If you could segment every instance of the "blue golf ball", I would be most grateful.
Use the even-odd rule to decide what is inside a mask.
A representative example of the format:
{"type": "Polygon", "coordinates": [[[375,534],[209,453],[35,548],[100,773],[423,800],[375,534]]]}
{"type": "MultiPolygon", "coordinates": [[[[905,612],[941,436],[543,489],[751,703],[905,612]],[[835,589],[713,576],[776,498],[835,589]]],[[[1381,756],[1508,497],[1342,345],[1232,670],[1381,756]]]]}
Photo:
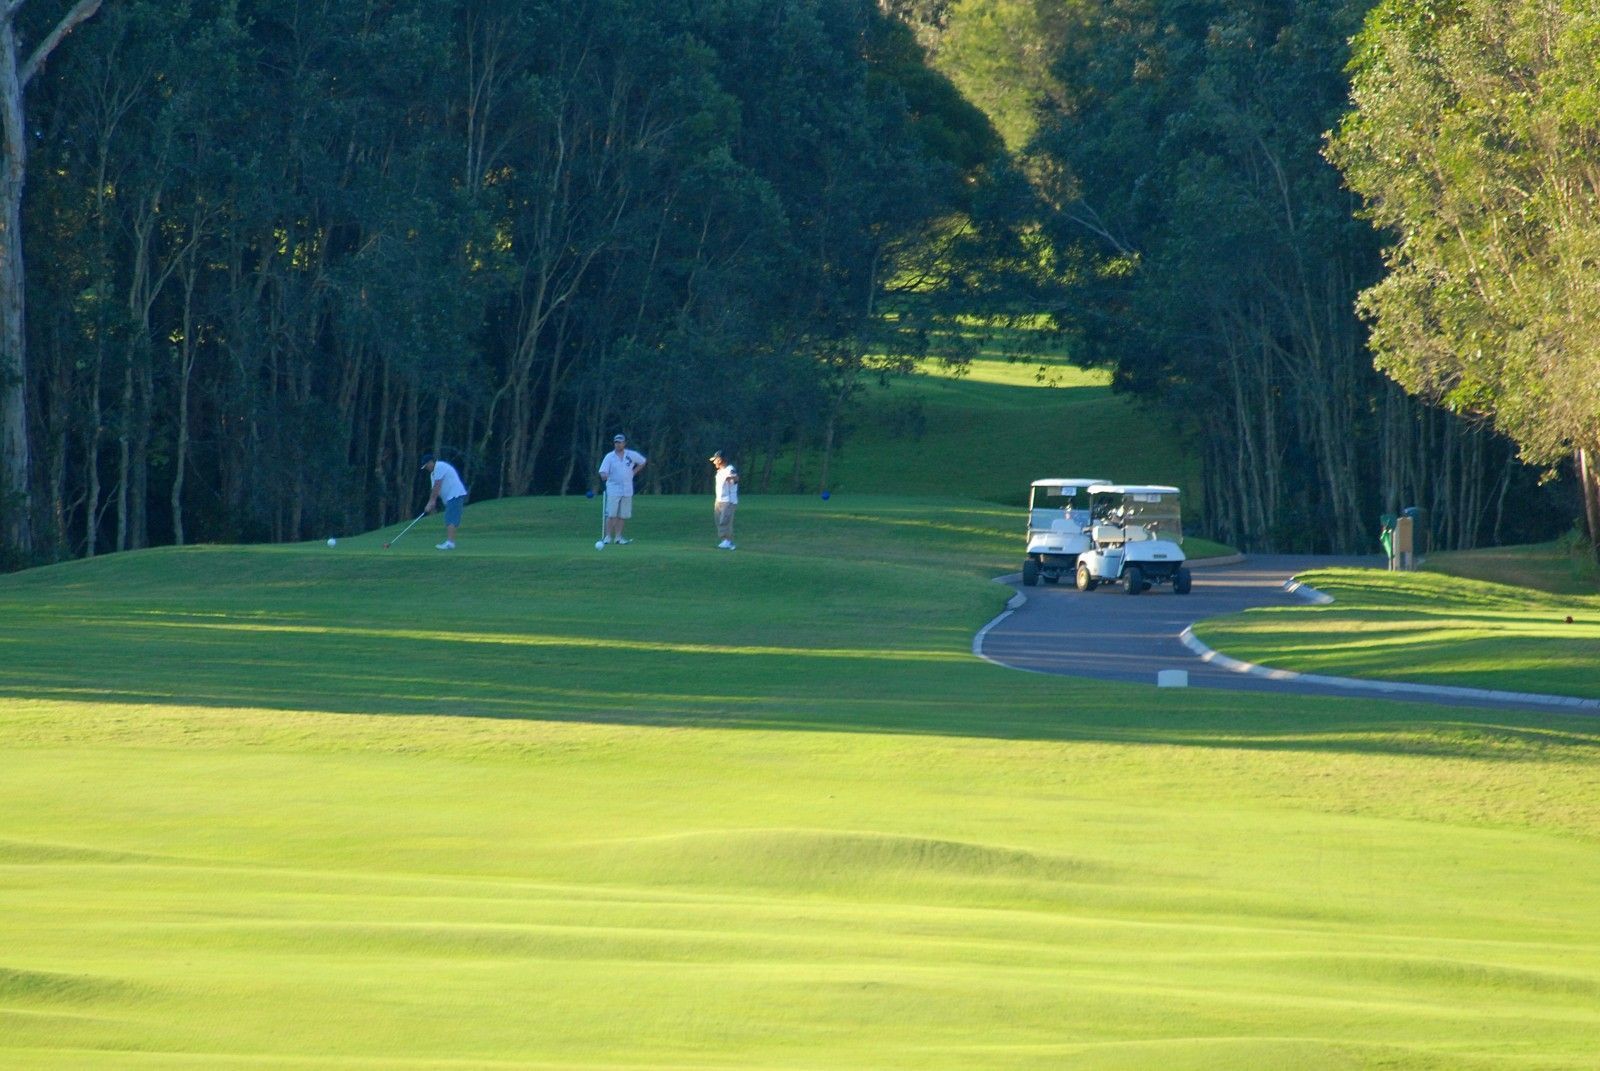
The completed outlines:
{"type": "Polygon", "coordinates": [[[586,497],[592,499],[594,496],[594,492],[591,488],[591,490],[586,491],[586,497]]]}
{"type": "Polygon", "coordinates": [[[828,500],[830,497],[830,492],[825,490],[821,492],[820,497],[824,500],[828,500]]]}

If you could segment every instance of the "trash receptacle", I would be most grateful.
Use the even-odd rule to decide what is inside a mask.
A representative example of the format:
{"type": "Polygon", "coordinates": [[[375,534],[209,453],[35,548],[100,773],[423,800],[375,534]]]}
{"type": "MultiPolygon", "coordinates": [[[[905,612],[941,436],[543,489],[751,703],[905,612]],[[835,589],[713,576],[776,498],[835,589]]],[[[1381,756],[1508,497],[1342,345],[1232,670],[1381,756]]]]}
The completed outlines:
{"type": "Polygon", "coordinates": [[[1400,516],[1412,520],[1412,549],[1416,563],[1419,564],[1431,550],[1430,536],[1426,512],[1422,507],[1408,506],[1401,510],[1400,516]]]}
{"type": "Polygon", "coordinates": [[[1402,511],[1395,523],[1392,542],[1391,568],[1403,571],[1412,571],[1415,567],[1415,516],[1402,511]]]}

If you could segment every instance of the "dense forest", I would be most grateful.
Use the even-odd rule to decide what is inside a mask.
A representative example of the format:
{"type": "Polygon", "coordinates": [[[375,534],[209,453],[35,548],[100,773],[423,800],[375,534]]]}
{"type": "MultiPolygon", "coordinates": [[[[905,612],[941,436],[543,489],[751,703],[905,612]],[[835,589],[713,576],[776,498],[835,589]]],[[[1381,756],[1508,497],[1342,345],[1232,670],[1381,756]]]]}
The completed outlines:
{"type": "MultiPolygon", "coordinates": [[[[1452,547],[1547,538],[1578,512],[1567,459],[1580,444],[1567,433],[1539,450],[1496,432],[1480,399],[1464,391],[1416,390],[1417,382],[1377,372],[1358,298],[1381,281],[1393,230],[1375,230],[1360,199],[1328,158],[1327,136],[1351,109],[1352,43],[1369,19],[1380,28],[1393,14],[1367,0],[1305,0],[1292,4],[1223,0],[900,0],[900,9],[961,88],[991,111],[1050,207],[1046,227],[1062,291],[1057,315],[1080,357],[1113,368],[1117,385],[1150,402],[1188,432],[1204,459],[1204,515],[1210,534],[1244,547],[1343,551],[1368,545],[1375,517],[1411,504],[1427,509],[1435,545],[1452,547]]],[[[1468,23],[1465,5],[1396,2],[1387,7],[1412,12],[1408,25],[1447,35],[1446,10],[1468,23]]],[[[1376,141],[1414,120],[1393,113],[1370,129],[1376,141]]],[[[1589,383],[1600,381],[1592,349],[1586,355],[1589,383]]],[[[1589,393],[1590,428],[1600,420],[1589,393]]]]}
{"type": "MultiPolygon", "coordinates": [[[[778,457],[804,453],[818,482],[865,383],[906,369],[949,318],[1048,314],[1078,357],[1112,369],[1115,385],[1161,413],[1204,459],[1198,519],[1208,534],[1249,549],[1349,550],[1369,547],[1379,512],[1423,505],[1440,547],[1550,537],[1597,503],[1592,251],[1574,239],[1567,260],[1530,283],[1554,294],[1533,331],[1514,284],[1452,306],[1390,300],[1403,276],[1451,293],[1450,264],[1420,263],[1406,251],[1439,248],[1440,228],[1413,239],[1410,225],[1471,195],[1442,123],[1430,144],[1416,114],[1449,100],[1448,42],[1496,16],[1489,2],[1429,4],[1426,18],[1367,0],[608,0],[29,0],[0,15],[7,120],[3,191],[22,212],[0,248],[0,333],[14,373],[2,380],[4,561],[16,564],[166,543],[295,539],[392,522],[418,507],[417,454],[432,448],[463,463],[477,497],[581,490],[602,444],[619,427],[651,447],[650,490],[687,490],[703,477],[703,443],[737,444],[758,484],[778,457]],[[1525,385],[1556,347],[1567,347],[1560,390],[1535,405],[1515,404],[1514,378],[1452,373],[1429,354],[1468,354],[1485,340],[1532,354],[1519,367],[1525,385]],[[1399,191],[1381,148],[1397,123],[1437,180],[1399,191]]],[[[1516,76],[1539,85],[1538,17],[1560,38],[1563,5],[1525,0],[1521,36],[1502,34],[1516,76]]],[[[1490,205],[1463,241],[1549,265],[1546,248],[1501,239],[1490,205]]],[[[1570,204],[1594,204],[1594,177],[1577,164],[1550,180],[1570,204]]],[[[1570,91],[1561,135],[1590,145],[1597,123],[1570,91]]],[[[1487,268],[1480,290],[1523,277],[1487,268]]]]}
{"type": "Polygon", "coordinates": [[[417,455],[438,449],[465,465],[477,498],[582,489],[609,435],[620,428],[651,448],[650,489],[675,490],[703,476],[705,442],[740,443],[750,456],[825,438],[862,377],[916,353],[918,311],[981,305],[986,274],[1016,240],[989,207],[1013,196],[1001,145],[983,115],[928,69],[904,25],[852,0],[665,2],[657,0],[473,0],[334,3],[299,0],[116,0],[78,27],[27,89],[27,381],[31,539],[16,527],[21,503],[8,503],[12,542],[49,557],[200,540],[291,539],[389,522],[418,506],[417,455]],[[881,303],[910,288],[925,298],[888,325],[881,303]]]}

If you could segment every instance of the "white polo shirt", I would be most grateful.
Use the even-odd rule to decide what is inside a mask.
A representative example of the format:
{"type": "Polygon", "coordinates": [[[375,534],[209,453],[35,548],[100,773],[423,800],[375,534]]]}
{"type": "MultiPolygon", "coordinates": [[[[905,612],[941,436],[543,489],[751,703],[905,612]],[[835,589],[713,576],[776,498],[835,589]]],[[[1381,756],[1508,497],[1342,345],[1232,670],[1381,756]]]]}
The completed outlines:
{"type": "Polygon", "coordinates": [[[435,460],[431,475],[432,482],[440,485],[439,502],[447,502],[466,495],[468,491],[455,467],[449,463],[441,460],[435,460]]]}
{"type": "Polygon", "coordinates": [[[736,467],[730,464],[724,464],[714,472],[715,486],[715,501],[719,503],[738,504],[738,492],[737,471],[736,467]]]}
{"type": "Polygon", "coordinates": [[[614,450],[608,452],[598,468],[598,472],[606,481],[606,493],[614,499],[632,496],[634,492],[634,469],[646,463],[646,457],[631,449],[626,449],[620,457],[614,450]]]}

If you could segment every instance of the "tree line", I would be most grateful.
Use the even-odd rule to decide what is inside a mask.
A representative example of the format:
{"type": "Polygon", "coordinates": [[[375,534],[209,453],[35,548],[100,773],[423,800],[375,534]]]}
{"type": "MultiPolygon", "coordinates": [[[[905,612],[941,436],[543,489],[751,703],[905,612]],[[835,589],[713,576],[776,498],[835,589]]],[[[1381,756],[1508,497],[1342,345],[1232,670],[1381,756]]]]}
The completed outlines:
{"type": "Polygon", "coordinates": [[[1600,528],[1594,477],[1599,367],[1593,347],[1595,179],[1594,30],[1577,5],[1546,0],[1305,0],[1291,4],[1220,0],[892,0],[958,85],[994,115],[1044,198],[1053,272],[1062,284],[1056,315],[1079,355],[1113,369],[1115,385],[1149,402],[1203,451],[1203,514],[1211,534],[1249,549],[1370,550],[1379,515],[1411,504],[1426,508],[1438,547],[1548,538],[1574,516],[1575,487],[1587,493],[1591,540],[1600,528]],[[1550,256],[1556,236],[1566,236],[1565,258],[1550,256]]]}
{"type": "MultiPolygon", "coordinates": [[[[650,445],[652,490],[684,489],[702,474],[706,443],[739,443],[770,458],[794,441],[824,442],[861,377],[916,356],[919,316],[981,300],[986,276],[1016,240],[997,207],[1015,195],[999,140],[981,114],[927,67],[904,25],[855,0],[116,0],[80,26],[27,91],[27,379],[5,388],[24,408],[32,466],[6,497],[13,553],[55,557],[199,540],[290,540],[388,523],[418,506],[417,455],[435,449],[464,463],[479,497],[580,490],[614,430],[650,445]],[[881,304],[910,288],[927,298],[888,325],[881,304]]],[[[18,37],[41,39],[60,12],[44,4],[18,37]]]]}
{"type": "Polygon", "coordinates": [[[1099,364],[1201,455],[1198,514],[1207,533],[1247,549],[1370,550],[1379,513],[1425,506],[1438,547],[1547,538],[1578,513],[1600,531],[1595,303],[1594,33],[1568,0],[1068,0],[115,0],[34,0],[6,5],[0,57],[15,72],[4,180],[24,210],[0,254],[0,326],[19,375],[2,378],[5,548],[12,563],[193,540],[292,539],[389,523],[417,507],[416,455],[431,448],[464,463],[478,497],[580,489],[613,430],[651,445],[651,490],[687,490],[707,442],[737,443],[757,484],[779,456],[802,454],[821,483],[851,407],[874,377],[903,371],[950,316],[1049,313],[1078,358],[1099,364]],[[26,318],[4,298],[26,238],[26,318]]]}

